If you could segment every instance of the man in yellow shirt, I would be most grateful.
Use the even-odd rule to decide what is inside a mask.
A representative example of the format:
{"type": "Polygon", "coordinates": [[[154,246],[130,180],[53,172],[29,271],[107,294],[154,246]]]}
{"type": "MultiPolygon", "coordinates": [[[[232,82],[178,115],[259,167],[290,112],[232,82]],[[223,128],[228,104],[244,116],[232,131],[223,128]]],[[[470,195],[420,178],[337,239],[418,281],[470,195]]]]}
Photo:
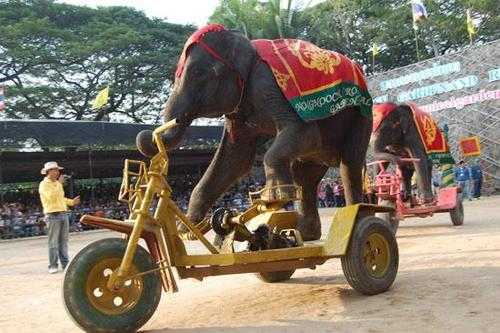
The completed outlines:
{"type": "Polygon", "coordinates": [[[69,262],[68,251],[69,221],[68,210],[68,206],[78,205],[80,201],[79,195],[73,199],[66,198],[64,194],[64,190],[62,185],[63,181],[63,177],[60,172],[63,168],[58,166],[57,162],[46,162],[40,174],[47,175],[39,185],[39,192],[41,201],[48,226],[49,263],[49,274],[57,273],[58,269],[58,259],[60,260],[63,271],[69,262]]]}

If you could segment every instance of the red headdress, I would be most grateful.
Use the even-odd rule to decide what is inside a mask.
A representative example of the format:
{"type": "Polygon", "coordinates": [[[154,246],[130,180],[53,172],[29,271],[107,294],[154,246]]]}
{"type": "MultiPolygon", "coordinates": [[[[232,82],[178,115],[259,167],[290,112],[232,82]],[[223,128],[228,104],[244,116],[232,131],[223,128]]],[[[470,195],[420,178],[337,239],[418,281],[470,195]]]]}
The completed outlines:
{"type": "Polygon", "coordinates": [[[221,61],[221,57],[211,48],[202,41],[202,39],[207,33],[212,32],[216,32],[226,30],[224,26],[220,24],[210,24],[199,29],[192,34],[186,42],[179,60],[175,74],[176,79],[181,76],[183,71],[187,56],[187,52],[191,45],[199,43],[206,50],[216,58],[221,61]]]}
{"type": "Polygon", "coordinates": [[[382,121],[393,111],[397,108],[397,104],[391,103],[383,103],[379,104],[375,104],[373,107],[373,128],[372,132],[375,133],[379,128],[382,121]]]}

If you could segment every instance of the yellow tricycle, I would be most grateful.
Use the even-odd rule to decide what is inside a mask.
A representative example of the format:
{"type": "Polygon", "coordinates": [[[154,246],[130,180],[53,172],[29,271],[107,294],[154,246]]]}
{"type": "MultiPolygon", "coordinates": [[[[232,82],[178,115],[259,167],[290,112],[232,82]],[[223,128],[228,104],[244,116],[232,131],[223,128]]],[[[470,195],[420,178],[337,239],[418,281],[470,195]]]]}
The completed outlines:
{"type": "Polygon", "coordinates": [[[372,295],[387,291],[395,279],[399,263],[397,242],[388,222],[374,216],[378,212],[391,212],[392,208],[373,205],[357,204],[335,210],[327,236],[323,241],[304,242],[297,228],[298,212],[288,209],[290,202],[301,198],[301,188],[293,186],[278,186],[250,194],[251,207],[242,213],[218,208],[209,219],[195,226],[172,199],[172,190],[168,183],[168,151],[161,139],[162,133],[177,124],[174,119],[153,131],[153,140],[159,151],[147,164],[141,161],[126,160],[119,200],[129,203],[130,217],[123,221],[86,215],[81,218],[81,223],[102,227],[123,233],[125,237],[102,239],[88,245],[77,254],[67,267],[63,283],[63,297],[67,311],[76,324],[86,331],[97,332],[134,332],[148,321],[158,306],[163,288],[167,292],[178,292],[176,279],[194,278],[200,280],[209,276],[246,273],[254,273],[265,282],[278,282],[288,280],[297,268],[313,268],[332,258],[340,258],[344,274],[349,284],[362,294],[372,295]],[[191,253],[186,242],[195,240],[201,242],[206,253],[191,253]],[[211,241],[203,235],[212,228],[216,237],[211,241]],[[179,232],[181,223],[189,232],[179,232]],[[140,239],[144,240],[145,248],[139,244],[140,239]]]}

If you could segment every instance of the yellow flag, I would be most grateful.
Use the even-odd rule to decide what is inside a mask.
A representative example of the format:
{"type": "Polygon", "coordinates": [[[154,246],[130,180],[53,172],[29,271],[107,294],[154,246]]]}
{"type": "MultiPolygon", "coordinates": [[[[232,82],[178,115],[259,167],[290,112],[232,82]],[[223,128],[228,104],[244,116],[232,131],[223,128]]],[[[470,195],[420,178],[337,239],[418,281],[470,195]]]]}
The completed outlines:
{"type": "Polygon", "coordinates": [[[373,57],[374,57],[380,53],[380,47],[377,45],[379,44],[373,43],[372,48],[372,53],[373,57]]]}
{"type": "Polygon", "coordinates": [[[107,104],[108,100],[109,90],[109,86],[107,86],[107,87],[101,90],[96,97],[92,105],[93,110],[94,109],[98,109],[102,107],[107,104]]]}
{"type": "Polygon", "coordinates": [[[476,33],[475,28],[473,21],[471,17],[470,9],[467,9],[467,30],[469,34],[469,35],[472,39],[472,35],[473,35],[476,33]]]}

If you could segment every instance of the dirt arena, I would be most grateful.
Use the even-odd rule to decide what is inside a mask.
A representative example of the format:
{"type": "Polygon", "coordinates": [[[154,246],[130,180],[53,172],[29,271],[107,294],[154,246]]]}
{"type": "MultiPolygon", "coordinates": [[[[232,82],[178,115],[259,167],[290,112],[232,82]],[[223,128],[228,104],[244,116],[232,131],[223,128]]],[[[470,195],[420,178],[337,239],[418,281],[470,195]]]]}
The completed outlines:
{"type": "MultiPolygon", "coordinates": [[[[409,220],[403,223],[398,232],[400,263],[398,275],[392,289],[383,294],[369,297],[361,295],[350,288],[342,273],[339,260],[332,260],[314,270],[298,270],[287,283],[265,284],[250,274],[207,278],[203,282],[184,280],[179,282],[179,293],[172,295],[163,294],[159,308],[142,331],[149,332],[405,332],[500,332],[500,197],[488,197],[479,201],[465,202],[465,224],[460,227],[452,227],[448,214],[439,214],[432,218],[409,220]]],[[[77,328],[66,314],[61,296],[62,273],[51,275],[47,273],[46,237],[19,241],[7,241],[0,243],[0,332],[79,332],[77,328]]],[[[95,240],[117,235],[102,231],[70,235],[70,254],[74,254],[85,245],[95,240]]],[[[332,209],[323,209],[321,213],[325,226],[332,213],[332,209]]]]}

